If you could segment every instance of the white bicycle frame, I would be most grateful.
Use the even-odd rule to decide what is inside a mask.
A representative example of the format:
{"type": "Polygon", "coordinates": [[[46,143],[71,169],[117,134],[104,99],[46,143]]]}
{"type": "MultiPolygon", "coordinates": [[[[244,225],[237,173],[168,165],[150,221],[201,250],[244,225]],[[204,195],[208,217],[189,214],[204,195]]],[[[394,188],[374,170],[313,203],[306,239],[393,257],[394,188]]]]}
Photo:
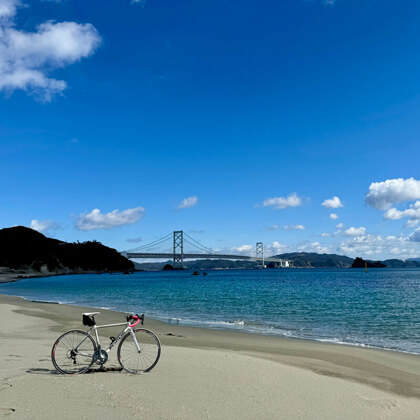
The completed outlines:
{"type": "Polygon", "coordinates": [[[110,343],[108,347],[105,351],[109,353],[114,345],[126,334],[124,333],[130,332],[137,350],[140,354],[141,351],[132,327],[130,327],[130,322],[125,322],[127,323],[122,323],[102,325],[97,326],[97,325],[92,326],[88,332],[90,334],[92,330],[95,332],[95,336],[98,349],[101,349],[100,339],[99,338],[98,329],[114,327],[124,325],[126,326],[116,338],[110,343]]]}

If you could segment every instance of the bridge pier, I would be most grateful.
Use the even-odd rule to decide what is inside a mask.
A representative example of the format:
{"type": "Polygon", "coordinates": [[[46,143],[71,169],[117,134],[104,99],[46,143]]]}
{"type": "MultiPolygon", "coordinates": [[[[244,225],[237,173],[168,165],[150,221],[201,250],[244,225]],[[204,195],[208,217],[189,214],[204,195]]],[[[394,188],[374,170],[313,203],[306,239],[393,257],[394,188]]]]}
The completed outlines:
{"type": "Polygon", "coordinates": [[[174,231],[173,234],[173,262],[174,268],[183,268],[184,251],[183,240],[183,231],[174,231]]]}
{"type": "Polygon", "coordinates": [[[265,268],[264,261],[264,247],[262,242],[257,242],[256,245],[256,258],[262,260],[257,260],[257,267],[260,268],[265,268]]]}

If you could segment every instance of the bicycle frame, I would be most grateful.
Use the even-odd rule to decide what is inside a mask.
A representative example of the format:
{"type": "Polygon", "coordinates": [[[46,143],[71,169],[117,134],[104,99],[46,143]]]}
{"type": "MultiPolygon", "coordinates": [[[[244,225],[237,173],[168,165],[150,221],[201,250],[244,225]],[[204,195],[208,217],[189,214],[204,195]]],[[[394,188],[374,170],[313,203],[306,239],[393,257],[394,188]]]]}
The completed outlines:
{"type": "MultiPolygon", "coordinates": [[[[93,335],[91,333],[93,330],[95,333],[96,342],[97,346],[97,350],[101,350],[101,346],[98,331],[97,329],[114,327],[124,325],[126,326],[120,333],[117,338],[110,343],[108,347],[105,351],[109,354],[109,353],[115,344],[128,332],[130,332],[134,342],[136,348],[139,353],[141,353],[141,350],[136,338],[133,328],[129,322],[121,323],[102,325],[97,326],[97,325],[92,326],[87,332],[89,335],[93,335]]],[[[75,349],[76,351],[82,345],[87,338],[83,339],[75,349]]]]}
{"type": "Polygon", "coordinates": [[[132,335],[137,351],[141,352],[140,348],[137,341],[135,334],[133,332],[133,327],[131,327],[129,322],[124,323],[120,323],[103,325],[95,325],[88,330],[89,335],[93,329],[95,336],[96,342],[99,350],[101,347],[100,340],[99,338],[98,329],[105,328],[109,328],[124,325],[126,326],[114,340],[112,340],[108,347],[105,351],[109,353],[115,344],[128,332],[132,335]]]}

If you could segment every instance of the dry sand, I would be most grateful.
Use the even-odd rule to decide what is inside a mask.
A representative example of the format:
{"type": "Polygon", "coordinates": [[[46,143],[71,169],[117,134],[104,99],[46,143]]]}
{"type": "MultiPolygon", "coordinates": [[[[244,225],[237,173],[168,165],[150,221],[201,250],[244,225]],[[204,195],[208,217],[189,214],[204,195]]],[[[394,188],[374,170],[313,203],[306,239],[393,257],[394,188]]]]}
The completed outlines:
{"type": "MultiPolygon", "coordinates": [[[[88,309],[71,306],[29,302],[19,298],[0,295],[0,416],[12,419],[125,419],[131,418],[154,419],[345,419],[420,419],[420,356],[306,341],[176,326],[146,319],[145,326],[157,332],[162,344],[162,356],[156,367],[149,374],[133,375],[119,371],[114,348],[105,372],[94,371],[83,375],[67,376],[56,374],[50,359],[51,345],[61,333],[72,328],[81,328],[81,313],[88,309]]],[[[123,318],[120,313],[102,310],[98,323],[121,322],[123,318]]],[[[112,329],[106,337],[114,335],[112,329]]]]}

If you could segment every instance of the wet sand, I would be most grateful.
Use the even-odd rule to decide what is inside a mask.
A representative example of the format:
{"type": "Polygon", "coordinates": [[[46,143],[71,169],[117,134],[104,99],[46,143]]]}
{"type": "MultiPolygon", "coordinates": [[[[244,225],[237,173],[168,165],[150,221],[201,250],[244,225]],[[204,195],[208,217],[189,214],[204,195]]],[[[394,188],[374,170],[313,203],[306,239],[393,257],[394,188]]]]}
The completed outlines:
{"type": "MultiPolygon", "coordinates": [[[[67,376],[57,374],[52,366],[50,355],[52,344],[59,335],[69,329],[82,328],[81,313],[92,308],[24,301],[20,298],[0,295],[0,415],[18,419],[81,418],[138,418],[165,419],[180,418],[193,419],[208,418],[239,419],[272,418],[374,419],[378,418],[417,419],[420,411],[420,356],[393,352],[227,331],[220,331],[167,324],[146,318],[145,327],[156,332],[162,343],[162,355],[158,364],[151,372],[141,375],[132,375],[120,370],[116,357],[116,347],[112,351],[105,372],[93,371],[85,375],[67,376]]],[[[118,312],[101,310],[97,320],[100,324],[122,322],[124,317],[118,312]]],[[[103,338],[105,344],[119,331],[110,329],[103,338]]]]}

